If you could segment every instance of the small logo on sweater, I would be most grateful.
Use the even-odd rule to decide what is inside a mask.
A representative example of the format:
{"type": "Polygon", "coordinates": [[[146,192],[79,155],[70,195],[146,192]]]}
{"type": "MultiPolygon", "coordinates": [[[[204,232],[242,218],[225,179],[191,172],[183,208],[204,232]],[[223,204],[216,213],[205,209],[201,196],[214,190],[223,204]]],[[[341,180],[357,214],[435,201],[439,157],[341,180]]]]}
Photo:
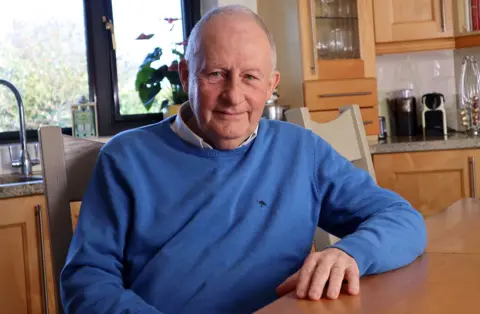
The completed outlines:
{"type": "Polygon", "coordinates": [[[257,202],[259,203],[259,204],[262,208],[266,206],[267,204],[262,200],[261,200],[257,202]]]}

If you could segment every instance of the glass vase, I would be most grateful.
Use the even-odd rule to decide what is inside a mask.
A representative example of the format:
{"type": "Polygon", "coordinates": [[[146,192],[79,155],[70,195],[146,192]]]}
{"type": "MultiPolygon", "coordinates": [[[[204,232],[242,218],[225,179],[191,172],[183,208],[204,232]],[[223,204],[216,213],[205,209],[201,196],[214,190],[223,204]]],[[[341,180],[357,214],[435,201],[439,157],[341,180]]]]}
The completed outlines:
{"type": "Polygon", "coordinates": [[[460,81],[459,91],[460,95],[460,118],[465,129],[470,135],[478,135],[480,130],[480,110],[479,106],[480,86],[480,73],[477,61],[474,56],[465,56],[462,61],[460,81]]]}

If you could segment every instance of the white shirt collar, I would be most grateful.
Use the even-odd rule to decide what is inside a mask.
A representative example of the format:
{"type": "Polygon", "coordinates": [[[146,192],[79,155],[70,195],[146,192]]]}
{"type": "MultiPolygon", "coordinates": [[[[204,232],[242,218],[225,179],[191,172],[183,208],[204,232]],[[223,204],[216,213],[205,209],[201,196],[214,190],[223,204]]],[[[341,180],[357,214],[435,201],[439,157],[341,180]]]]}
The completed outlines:
{"type": "MultiPolygon", "coordinates": [[[[186,122],[193,114],[190,106],[188,101],[182,104],[176,116],[175,120],[171,125],[172,130],[181,138],[189,143],[194,145],[198,147],[209,149],[213,149],[213,147],[206,142],[199,136],[192,131],[188,126],[186,122]]],[[[257,136],[258,130],[258,124],[255,130],[239,147],[249,144],[257,136]]]]}

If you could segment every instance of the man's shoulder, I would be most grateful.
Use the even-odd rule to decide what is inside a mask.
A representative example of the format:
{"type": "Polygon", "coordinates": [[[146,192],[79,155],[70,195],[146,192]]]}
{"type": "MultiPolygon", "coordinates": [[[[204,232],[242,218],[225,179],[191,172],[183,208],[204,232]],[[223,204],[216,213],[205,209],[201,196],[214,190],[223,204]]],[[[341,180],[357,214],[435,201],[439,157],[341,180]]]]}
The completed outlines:
{"type": "Polygon", "coordinates": [[[298,140],[298,139],[303,137],[311,139],[315,135],[312,131],[303,127],[286,121],[276,120],[261,119],[261,125],[263,124],[266,130],[266,133],[269,135],[281,136],[283,138],[290,138],[298,140]]]}
{"type": "Polygon", "coordinates": [[[285,121],[279,120],[271,120],[263,118],[261,120],[263,124],[267,125],[270,130],[275,131],[287,132],[289,131],[307,133],[311,131],[305,128],[293,123],[285,121]]]}
{"type": "Polygon", "coordinates": [[[168,120],[163,120],[163,121],[152,124],[123,131],[114,136],[103,146],[102,151],[109,154],[127,150],[132,151],[146,146],[154,145],[161,146],[165,141],[165,134],[169,126],[168,120]]]}
{"type": "Polygon", "coordinates": [[[302,149],[302,151],[309,151],[313,149],[327,153],[333,149],[329,143],[327,142],[320,136],[311,130],[299,125],[284,121],[261,119],[265,130],[264,135],[267,140],[269,139],[280,147],[287,148],[297,147],[309,148],[307,149],[302,149]]]}

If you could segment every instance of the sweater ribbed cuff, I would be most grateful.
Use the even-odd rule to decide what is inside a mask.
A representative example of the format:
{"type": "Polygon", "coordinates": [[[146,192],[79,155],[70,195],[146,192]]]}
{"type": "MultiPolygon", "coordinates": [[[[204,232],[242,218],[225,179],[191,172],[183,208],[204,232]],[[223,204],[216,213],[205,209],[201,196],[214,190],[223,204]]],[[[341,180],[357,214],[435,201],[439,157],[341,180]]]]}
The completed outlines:
{"type": "Polygon", "coordinates": [[[352,257],[356,262],[359,269],[360,276],[364,275],[373,263],[371,251],[372,249],[372,244],[358,236],[347,236],[330,247],[339,249],[343,251],[352,257]]]}

